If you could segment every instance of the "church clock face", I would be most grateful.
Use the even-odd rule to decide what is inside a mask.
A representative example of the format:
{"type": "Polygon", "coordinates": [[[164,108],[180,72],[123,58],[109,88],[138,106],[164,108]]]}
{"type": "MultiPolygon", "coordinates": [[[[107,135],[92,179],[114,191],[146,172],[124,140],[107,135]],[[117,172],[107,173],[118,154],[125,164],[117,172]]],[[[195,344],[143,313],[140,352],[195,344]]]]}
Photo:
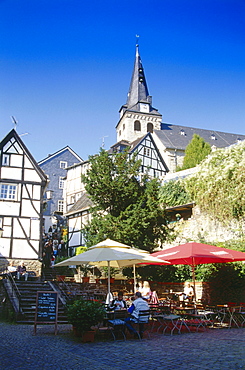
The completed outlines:
{"type": "Polygon", "coordinates": [[[141,111],[145,112],[149,112],[149,108],[148,104],[142,104],[140,105],[141,111]]]}

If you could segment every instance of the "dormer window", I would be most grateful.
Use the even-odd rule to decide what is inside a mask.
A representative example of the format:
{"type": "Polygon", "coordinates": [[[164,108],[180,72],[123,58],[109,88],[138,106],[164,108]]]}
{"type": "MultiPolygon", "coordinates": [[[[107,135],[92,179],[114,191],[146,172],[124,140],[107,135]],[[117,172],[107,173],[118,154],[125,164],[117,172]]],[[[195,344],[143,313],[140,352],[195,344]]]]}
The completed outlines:
{"type": "Polygon", "coordinates": [[[182,128],[180,131],[180,135],[183,136],[185,136],[185,132],[182,128]]]}
{"type": "Polygon", "coordinates": [[[211,140],[216,140],[216,137],[213,133],[211,136],[211,140]]]}
{"type": "Polygon", "coordinates": [[[240,144],[241,140],[238,136],[237,141],[238,144],[239,142],[240,144]]]}

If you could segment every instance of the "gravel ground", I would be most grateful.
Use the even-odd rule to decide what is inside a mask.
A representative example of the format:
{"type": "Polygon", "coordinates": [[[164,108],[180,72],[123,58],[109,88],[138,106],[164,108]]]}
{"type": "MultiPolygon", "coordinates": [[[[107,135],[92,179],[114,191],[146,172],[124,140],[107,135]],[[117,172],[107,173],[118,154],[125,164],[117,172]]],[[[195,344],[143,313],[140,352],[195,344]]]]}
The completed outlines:
{"type": "Polygon", "coordinates": [[[150,339],[119,341],[105,341],[90,343],[81,343],[80,338],[74,338],[70,325],[58,325],[58,335],[54,336],[54,325],[39,325],[35,337],[33,333],[33,326],[0,323],[0,369],[6,370],[21,369],[32,370],[51,369],[62,370],[84,369],[109,370],[126,370],[134,367],[151,370],[160,369],[176,370],[180,369],[219,370],[228,370],[245,369],[245,328],[235,329],[210,329],[204,332],[192,333],[171,336],[153,333],[150,339]]]}

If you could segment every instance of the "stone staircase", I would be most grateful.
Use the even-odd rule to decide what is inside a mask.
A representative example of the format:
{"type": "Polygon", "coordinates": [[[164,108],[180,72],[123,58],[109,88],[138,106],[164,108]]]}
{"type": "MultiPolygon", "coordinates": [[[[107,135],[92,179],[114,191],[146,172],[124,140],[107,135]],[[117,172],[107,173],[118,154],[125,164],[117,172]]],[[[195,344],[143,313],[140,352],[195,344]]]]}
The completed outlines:
{"type": "MultiPolygon", "coordinates": [[[[49,282],[45,282],[38,280],[36,281],[16,281],[16,285],[20,294],[19,302],[20,304],[20,310],[21,314],[18,317],[16,322],[18,323],[33,324],[35,319],[36,299],[37,291],[54,291],[53,287],[49,282]]],[[[59,299],[58,306],[58,323],[62,324],[67,323],[67,318],[65,312],[64,300],[59,299]]]]}

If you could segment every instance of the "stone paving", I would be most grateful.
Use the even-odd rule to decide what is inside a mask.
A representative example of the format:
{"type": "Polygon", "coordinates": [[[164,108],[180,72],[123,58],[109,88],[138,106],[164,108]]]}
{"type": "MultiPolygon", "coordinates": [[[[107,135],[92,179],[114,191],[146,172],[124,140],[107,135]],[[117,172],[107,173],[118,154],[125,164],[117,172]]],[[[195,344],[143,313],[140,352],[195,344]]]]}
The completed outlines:
{"type": "Polygon", "coordinates": [[[119,341],[108,341],[89,343],[81,343],[80,339],[74,339],[70,325],[58,325],[58,335],[54,336],[54,325],[38,325],[36,337],[33,333],[33,326],[0,323],[0,369],[9,370],[17,369],[34,370],[51,369],[60,370],[86,369],[105,370],[126,370],[135,368],[154,370],[160,369],[173,370],[199,369],[204,370],[228,370],[245,369],[245,328],[235,329],[210,329],[204,332],[171,335],[152,334],[151,339],[119,341]]]}

